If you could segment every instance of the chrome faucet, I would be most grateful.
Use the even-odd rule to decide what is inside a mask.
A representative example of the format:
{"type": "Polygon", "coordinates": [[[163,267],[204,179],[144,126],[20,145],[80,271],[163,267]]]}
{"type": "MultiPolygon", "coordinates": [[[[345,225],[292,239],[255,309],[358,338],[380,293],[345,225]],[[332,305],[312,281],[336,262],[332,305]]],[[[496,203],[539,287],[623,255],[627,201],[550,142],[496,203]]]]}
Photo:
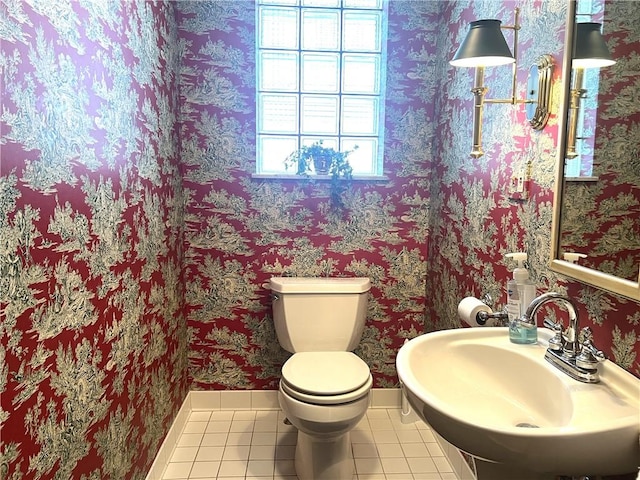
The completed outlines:
{"type": "Polygon", "coordinates": [[[544,325],[556,333],[549,341],[549,345],[545,355],[545,359],[571,377],[584,383],[595,383],[599,382],[597,364],[605,360],[605,355],[592,344],[593,336],[590,329],[586,327],[578,334],[579,322],[577,309],[574,303],[567,297],[555,292],[548,292],[535,298],[528,307],[524,315],[520,318],[521,322],[536,324],[535,317],[538,310],[545,304],[553,301],[563,303],[569,315],[569,326],[563,331],[562,323],[555,323],[548,319],[544,320],[544,325]]]}

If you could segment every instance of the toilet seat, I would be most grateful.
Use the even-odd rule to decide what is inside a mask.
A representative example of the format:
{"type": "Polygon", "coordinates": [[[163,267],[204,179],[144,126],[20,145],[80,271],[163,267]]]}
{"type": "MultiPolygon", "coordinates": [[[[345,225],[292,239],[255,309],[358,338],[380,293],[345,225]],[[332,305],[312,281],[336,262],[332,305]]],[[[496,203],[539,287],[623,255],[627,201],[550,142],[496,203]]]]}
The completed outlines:
{"type": "Polygon", "coordinates": [[[282,371],[281,389],[290,396],[307,403],[323,405],[346,403],[357,400],[368,393],[373,381],[368,365],[354,354],[350,352],[331,352],[302,352],[294,354],[283,366],[282,371]]]}

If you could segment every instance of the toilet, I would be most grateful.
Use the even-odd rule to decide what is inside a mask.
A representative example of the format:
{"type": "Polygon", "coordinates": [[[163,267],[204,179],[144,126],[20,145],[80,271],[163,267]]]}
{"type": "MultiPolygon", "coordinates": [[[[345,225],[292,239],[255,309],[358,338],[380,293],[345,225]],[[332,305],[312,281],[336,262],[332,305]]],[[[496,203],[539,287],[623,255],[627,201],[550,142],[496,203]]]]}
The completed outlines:
{"type": "Polygon", "coordinates": [[[280,406],[287,418],[298,430],[295,458],[296,472],[300,480],[351,480],[353,473],[353,461],[349,433],[366,413],[373,380],[367,364],[353,353],[361,339],[365,324],[370,283],[369,278],[339,278],[273,277],[270,281],[275,328],[280,346],[293,354],[282,367],[278,396],[280,406]]]}

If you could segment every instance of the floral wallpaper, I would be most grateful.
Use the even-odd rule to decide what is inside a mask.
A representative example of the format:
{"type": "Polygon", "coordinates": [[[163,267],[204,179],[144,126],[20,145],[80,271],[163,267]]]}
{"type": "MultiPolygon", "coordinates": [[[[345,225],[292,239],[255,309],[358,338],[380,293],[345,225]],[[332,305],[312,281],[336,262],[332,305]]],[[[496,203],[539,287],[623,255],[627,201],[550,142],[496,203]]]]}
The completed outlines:
{"type": "MultiPolygon", "coordinates": [[[[525,251],[529,253],[530,274],[540,293],[547,291],[566,293],[578,302],[581,325],[591,327],[594,332],[595,342],[611,359],[634,374],[640,377],[640,304],[561,277],[548,269],[556,145],[558,134],[558,110],[561,82],[554,82],[551,119],[543,131],[533,131],[528,127],[523,108],[494,104],[485,106],[484,139],[485,155],[477,160],[469,158],[472,117],[472,98],[469,92],[473,82],[472,70],[447,69],[440,98],[446,98],[438,112],[438,150],[430,199],[431,218],[427,282],[427,291],[432,292],[426,303],[426,329],[433,330],[457,327],[456,308],[459,299],[467,295],[481,296],[489,292],[500,306],[505,300],[504,288],[514,266],[503,254],[513,251],[525,251]],[[530,166],[533,181],[528,201],[514,201],[509,198],[509,180],[526,165],[530,166]]],[[[560,0],[522,2],[521,6],[520,54],[518,80],[520,98],[524,97],[527,68],[540,55],[551,52],[556,63],[555,76],[560,77],[562,60],[566,3],[560,0]]],[[[449,41],[457,45],[462,39],[469,21],[479,18],[497,18],[507,25],[513,25],[513,5],[509,2],[469,2],[448,3],[443,16],[451,32],[449,41]]],[[[499,73],[501,67],[495,67],[487,74],[488,98],[510,98],[509,75],[499,73]]],[[[449,58],[455,48],[443,42],[441,56],[449,58]]],[[[564,319],[566,312],[550,312],[564,319]]],[[[609,194],[614,195],[617,187],[613,186],[609,194]]]]}
{"type": "Polygon", "coordinates": [[[187,375],[187,335],[183,312],[183,211],[178,132],[178,35],[172,3],[67,1],[28,2],[5,0],[1,2],[2,128],[0,194],[0,398],[0,479],[105,479],[144,478],[188,390],[187,375]]]}
{"type": "Polygon", "coordinates": [[[566,182],[565,188],[569,201],[563,211],[563,250],[582,252],[588,255],[581,264],[634,281],[638,281],[638,265],[640,261],[640,106],[636,100],[640,85],[640,76],[637,54],[640,49],[640,4],[636,2],[624,2],[606,1],[603,14],[604,37],[616,62],[613,66],[599,69],[600,93],[587,90],[587,96],[598,95],[597,126],[595,130],[595,152],[594,175],[598,177],[597,182],[566,182]]]}
{"type": "MultiPolygon", "coordinates": [[[[34,1],[0,0],[2,85],[0,191],[1,432],[0,475],[3,479],[143,479],[188,389],[275,389],[286,354],[278,345],[273,331],[269,295],[264,285],[271,275],[370,276],[373,285],[365,335],[356,352],[371,366],[376,387],[396,387],[395,355],[405,339],[436,329],[461,327],[455,309],[462,296],[489,292],[502,304],[510,266],[503,253],[523,249],[530,252],[532,275],[540,290],[565,291],[581,303],[581,319],[594,329],[596,344],[624,368],[639,376],[640,318],[638,304],[562,279],[547,269],[557,123],[555,112],[547,129],[536,133],[527,126],[523,108],[491,104],[485,110],[484,158],[470,159],[472,74],[447,64],[472,19],[494,17],[511,24],[512,2],[391,0],[389,11],[385,164],[386,181],[355,181],[345,199],[345,211],[330,210],[327,183],[254,178],[254,1],[34,1]],[[534,181],[528,201],[510,201],[508,187],[512,175],[530,162],[534,181]]],[[[520,65],[530,65],[541,53],[552,53],[560,63],[566,4],[561,0],[523,0],[520,65]]],[[[509,81],[500,69],[486,72],[491,97],[509,96],[509,81]]],[[[521,97],[528,68],[519,68],[521,97]]]]}

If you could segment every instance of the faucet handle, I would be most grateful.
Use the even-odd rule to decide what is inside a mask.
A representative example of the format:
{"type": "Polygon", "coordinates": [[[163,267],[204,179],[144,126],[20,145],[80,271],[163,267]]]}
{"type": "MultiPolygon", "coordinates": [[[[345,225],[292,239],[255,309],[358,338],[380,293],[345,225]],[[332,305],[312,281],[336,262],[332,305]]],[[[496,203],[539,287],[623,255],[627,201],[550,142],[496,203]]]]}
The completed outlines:
{"type": "Polygon", "coordinates": [[[598,363],[603,362],[606,358],[605,354],[594,346],[592,342],[593,340],[593,333],[589,327],[584,327],[580,333],[580,352],[576,359],[576,365],[579,367],[589,369],[595,369],[598,363]]]}
{"type": "Polygon", "coordinates": [[[563,340],[562,335],[563,325],[559,322],[555,322],[546,316],[542,324],[546,327],[554,331],[554,336],[549,340],[548,345],[548,349],[555,351],[561,351],[563,344],[563,340]]]}

